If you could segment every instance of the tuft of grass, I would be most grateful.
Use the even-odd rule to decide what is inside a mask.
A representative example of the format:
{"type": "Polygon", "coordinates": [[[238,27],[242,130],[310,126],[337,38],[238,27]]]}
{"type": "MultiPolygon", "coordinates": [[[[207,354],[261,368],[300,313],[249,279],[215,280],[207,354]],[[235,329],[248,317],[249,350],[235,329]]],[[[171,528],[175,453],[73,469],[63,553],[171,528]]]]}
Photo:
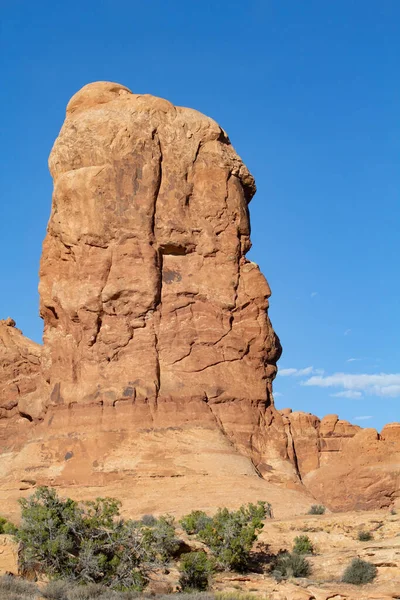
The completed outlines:
{"type": "Polygon", "coordinates": [[[100,584],[90,583],[86,585],[78,585],[71,590],[67,596],[68,600],[97,600],[100,598],[113,598],[113,592],[106,587],[100,584]]]}
{"type": "Polygon", "coordinates": [[[376,566],[359,558],[355,558],[347,567],[344,572],[342,578],[342,582],[356,585],[360,585],[372,582],[375,578],[377,574],[377,570],[376,566]]]}
{"type": "Polygon", "coordinates": [[[42,592],[42,596],[47,600],[68,600],[68,592],[72,589],[71,583],[63,580],[55,580],[49,582],[46,587],[42,592]]]}
{"type": "Polygon", "coordinates": [[[325,506],[321,505],[312,505],[309,510],[307,514],[314,515],[322,515],[324,514],[326,510],[325,506]]]}
{"type": "Polygon", "coordinates": [[[33,600],[39,597],[39,591],[36,585],[21,578],[7,575],[0,577],[0,600],[33,600]]]}
{"type": "Polygon", "coordinates": [[[311,572],[311,566],[308,560],[299,554],[293,553],[284,553],[277,559],[276,566],[273,572],[274,577],[278,580],[294,577],[307,577],[311,572]]]}
{"type": "Polygon", "coordinates": [[[373,536],[371,532],[369,531],[364,530],[360,530],[358,533],[357,537],[359,541],[369,541],[373,539],[373,536]]]}
{"type": "Polygon", "coordinates": [[[296,536],[294,540],[293,552],[297,554],[314,554],[314,547],[310,539],[307,535],[296,536]]]}

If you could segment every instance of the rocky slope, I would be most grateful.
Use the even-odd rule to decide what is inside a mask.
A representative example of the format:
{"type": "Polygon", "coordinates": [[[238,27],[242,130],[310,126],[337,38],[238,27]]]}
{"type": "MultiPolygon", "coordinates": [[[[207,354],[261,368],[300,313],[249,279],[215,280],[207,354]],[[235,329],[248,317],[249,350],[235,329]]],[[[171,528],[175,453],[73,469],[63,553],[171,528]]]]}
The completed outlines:
{"type": "Polygon", "coordinates": [[[112,495],[122,498],[126,510],[134,513],[171,511],[184,513],[195,507],[210,509],[256,499],[269,499],[282,515],[303,511],[316,499],[333,509],[389,506],[399,495],[400,425],[387,426],[380,436],[373,430],[363,430],[330,416],[321,421],[314,416],[275,410],[271,388],[282,348],[268,318],[269,285],[255,264],[245,258],[251,243],[248,204],[255,191],[254,180],[231,145],[226,133],[211,119],[191,109],[177,107],[157,97],[133,94],[122,85],[100,82],[83,87],[69,102],[65,122],[52,150],[49,163],[54,182],[53,204],[40,266],[40,310],[44,323],[43,348],[25,339],[10,320],[0,322],[0,434],[3,450],[0,456],[0,496],[11,514],[17,497],[40,484],[55,485],[77,496],[112,495]]]}

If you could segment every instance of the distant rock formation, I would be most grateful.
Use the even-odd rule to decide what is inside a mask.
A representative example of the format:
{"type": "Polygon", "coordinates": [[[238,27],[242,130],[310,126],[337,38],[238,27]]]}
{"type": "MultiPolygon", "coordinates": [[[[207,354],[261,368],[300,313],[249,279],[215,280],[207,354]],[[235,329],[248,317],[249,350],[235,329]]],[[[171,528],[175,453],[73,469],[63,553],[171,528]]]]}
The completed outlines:
{"type": "Polygon", "coordinates": [[[285,488],[287,510],[302,510],[315,498],[333,508],[389,505],[399,493],[398,460],[400,449],[400,426],[392,425],[382,437],[328,417],[321,421],[314,416],[275,410],[271,390],[282,348],[268,318],[269,285],[257,266],[245,258],[250,246],[248,204],[255,192],[255,183],[222,129],[211,118],[152,96],[132,94],[125,86],[100,81],[86,86],[69,101],[66,119],[50,155],[50,170],[54,180],[53,204],[40,266],[40,310],[44,323],[44,347],[25,339],[10,320],[0,323],[0,418],[0,438],[5,449],[0,456],[1,496],[11,499],[41,483],[74,488],[78,495],[117,495],[125,500],[129,509],[145,512],[227,504],[259,498],[281,497],[285,488]],[[355,469],[347,451],[353,443],[363,467],[355,469]],[[369,482],[379,472],[379,485],[369,482]],[[136,489],[135,509],[129,504],[136,489]]]}

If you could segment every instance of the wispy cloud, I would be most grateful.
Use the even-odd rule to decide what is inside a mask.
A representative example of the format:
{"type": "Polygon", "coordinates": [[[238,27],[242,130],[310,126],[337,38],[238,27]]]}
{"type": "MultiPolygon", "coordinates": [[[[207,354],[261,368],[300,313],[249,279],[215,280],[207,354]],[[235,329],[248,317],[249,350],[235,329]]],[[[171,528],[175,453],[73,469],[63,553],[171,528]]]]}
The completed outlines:
{"type": "Polygon", "coordinates": [[[314,297],[318,296],[318,292],[314,291],[310,294],[311,299],[312,298],[314,298],[314,297]]]}
{"type": "Polygon", "coordinates": [[[373,416],[365,415],[367,416],[358,416],[354,417],[354,420],[361,421],[368,420],[373,418],[373,416]]]}
{"type": "Polygon", "coordinates": [[[282,393],[278,392],[273,392],[273,396],[276,398],[277,397],[282,397],[283,395],[282,393]]]}
{"type": "Polygon", "coordinates": [[[346,336],[350,334],[352,330],[351,329],[347,329],[344,331],[344,335],[346,336]]]}
{"type": "Polygon", "coordinates": [[[362,393],[360,391],[352,390],[344,390],[346,391],[338,392],[330,395],[333,397],[342,397],[346,398],[355,399],[362,397],[362,393]]]}
{"type": "Polygon", "coordinates": [[[283,376],[288,376],[299,377],[311,375],[321,375],[325,372],[320,369],[316,369],[312,366],[301,369],[293,368],[287,368],[279,369],[278,375],[283,376]]]}
{"type": "Polygon", "coordinates": [[[360,358],[350,358],[345,362],[353,362],[363,360],[360,358]]]}
{"type": "Polygon", "coordinates": [[[396,397],[400,396],[400,373],[389,374],[385,373],[375,374],[354,374],[337,373],[328,376],[314,375],[305,381],[301,381],[301,385],[325,388],[331,387],[342,388],[346,391],[362,391],[369,395],[385,397],[396,397]]]}

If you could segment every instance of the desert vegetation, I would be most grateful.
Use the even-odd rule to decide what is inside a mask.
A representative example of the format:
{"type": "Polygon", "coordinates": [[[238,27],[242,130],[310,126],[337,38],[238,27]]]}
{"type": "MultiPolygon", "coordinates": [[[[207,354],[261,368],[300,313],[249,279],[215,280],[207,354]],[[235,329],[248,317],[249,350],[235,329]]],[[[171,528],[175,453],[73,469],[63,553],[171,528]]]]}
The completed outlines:
{"type": "Polygon", "coordinates": [[[387,522],[359,517],[358,523],[342,526],[336,517],[316,523],[315,519],[305,517],[302,521],[289,523],[279,520],[265,521],[272,516],[271,506],[265,502],[250,503],[235,510],[220,508],[212,515],[196,509],[177,521],[170,515],[145,515],[138,520],[124,519],[120,513],[120,503],[112,497],[80,502],[59,496],[54,489],[43,487],[37,489],[31,496],[20,500],[21,518],[18,528],[4,519],[0,519],[2,531],[11,535],[18,544],[19,575],[0,577],[0,600],[93,600],[128,600],[172,593],[178,598],[196,600],[246,600],[243,590],[248,593],[262,592],[261,581],[263,586],[292,585],[296,578],[304,579],[296,585],[315,585],[314,581],[356,586],[372,583],[377,575],[377,567],[369,559],[370,554],[355,558],[347,565],[339,560],[336,568],[328,555],[328,572],[324,572],[324,550],[319,541],[332,531],[345,532],[356,553],[357,541],[370,541],[372,529],[381,540],[383,527],[393,528],[393,517],[389,511],[387,522]],[[244,586],[236,585],[242,578],[253,583],[244,586]],[[279,532],[281,542],[275,539],[274,531],[279,532]],[[229,595],[226,590],[238,590],[229,595]],[[318,553],[314,541],[318,539],[318,553]]]}
{"type": "Polygon", "coordinates": [[[373,581],[377,574],[377,570],[376,566],[369,562],[363,560],[359,558],[354,558],[345,570],[342,577],[342,582],[358,585],[369,583],[373,581]]]}
{"type": "Polygon", "coordinates": [[[321,505],[313,505],[310,507],[310,511],[309,509],[308,514],[313,515],[322,515],[324,514],[326,510],[325,506],[321,505]]]}
{"type": "MultiPolygon", "coordinates": [[[[236,511],[230,511],[226,508],[219,509],[213,517],[201,511],[194,511],[182,518],[178,525],[171,515],[158,516],[146,515],[139,520],[125,520],[120,515],[120,502],[111,498],[99,498],[93,501],[77,502],[69,498],[60,498],[54,489],[40,486],[29,498],[20,499],[21,521],[19,528],[9,525],[8,530],[19,544],[19,569],[22,574],[49,578],[50,582],[44,593],[46,598],[77,600],[92,597],[94,593],[101,597],[103,588],[111,590],[117,599],[117,592],[141,592],[146,586],[152,573],[173,563],[180,570],[180,585],[182,590],[206,590],[214,572],[228,570],[244,571],[247,567],[253,545],[263,527],[263,520],[272,514],[270,505],[265,502],[243,505],[236,511]],[[194,551],[179,538],[177,531],[178,526],[192,539],[201,545],[200,550],[194,551]]],[[[13,580],[6,578],[4,586],[13,586],[13,580]]],[[[30,588],[30,593],[34,595],[34,588],[30,588]]]]}

